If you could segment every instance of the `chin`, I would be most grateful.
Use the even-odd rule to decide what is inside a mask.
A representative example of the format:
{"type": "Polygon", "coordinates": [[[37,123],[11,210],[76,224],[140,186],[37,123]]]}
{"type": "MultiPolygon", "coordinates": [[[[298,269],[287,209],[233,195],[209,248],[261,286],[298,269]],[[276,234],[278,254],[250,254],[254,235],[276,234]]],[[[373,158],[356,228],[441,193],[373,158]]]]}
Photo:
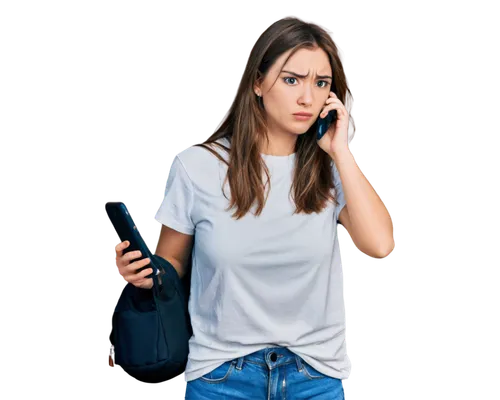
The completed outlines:
{"type": "Polygon", "coordinates": [[[295,129],[291,130],[290,131],[291,134],[300,135],[306,134],[309,130],[311,128],[312,124],[306,127],[295,127],[295,129]]]}

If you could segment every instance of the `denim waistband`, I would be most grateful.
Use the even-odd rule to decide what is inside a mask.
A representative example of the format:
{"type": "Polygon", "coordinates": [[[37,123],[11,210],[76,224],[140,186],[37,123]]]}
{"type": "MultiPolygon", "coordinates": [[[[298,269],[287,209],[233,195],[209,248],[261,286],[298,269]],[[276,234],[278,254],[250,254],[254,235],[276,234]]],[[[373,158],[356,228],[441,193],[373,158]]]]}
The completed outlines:
{"type": "Polygon", "coordinates": [[[302,371],[304,361],[296,354],[289,350],[288,348],[279,346],[271,346],[247,355],[235,359],[233,362],[238,370],[242,369],[245,362],[249,362],[257,365],[266,366],[271,370],[280,366],[292,363],[296,363],[298,371],[302,371]]]}

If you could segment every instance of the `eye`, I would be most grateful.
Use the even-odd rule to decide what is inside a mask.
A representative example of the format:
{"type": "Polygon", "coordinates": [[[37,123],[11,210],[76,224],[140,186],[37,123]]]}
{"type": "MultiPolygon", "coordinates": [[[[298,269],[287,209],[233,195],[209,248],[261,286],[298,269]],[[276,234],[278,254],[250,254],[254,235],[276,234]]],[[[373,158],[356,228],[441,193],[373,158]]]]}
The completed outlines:
{"type": "MultiPolygon", "coordinates": [[[[324,80],[322,80],[318,82],[323,82],[324,84],[325,85],[319,87],[324,88],[328,86],[329,84],[329,82],[324,80]]],[[[296,78],[294,77],[287,77],[283,78],[283,80],[286,84],[287,83],[289,82],[286,80],[291,79],[296,80],[296,78]]]]}
{"type": "Polygon", "coordinates": [[[288,82],[287,79],[290,79],[297,80],[296,78],[288,77],[282,79],[286,82],[284,83],[287,83],[293,85],[293,84],[292,82],[288,82]]]}

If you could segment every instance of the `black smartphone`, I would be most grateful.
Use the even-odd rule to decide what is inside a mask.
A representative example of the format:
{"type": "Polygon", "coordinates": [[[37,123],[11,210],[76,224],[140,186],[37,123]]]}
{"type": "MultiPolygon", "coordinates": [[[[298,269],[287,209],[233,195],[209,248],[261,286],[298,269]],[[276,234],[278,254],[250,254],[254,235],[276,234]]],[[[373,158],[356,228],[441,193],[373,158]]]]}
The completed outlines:
{"type": "MultiPolygon", "coordinates": [[[[329,111],[326,117],[322,118],[318,117],[317,122],[316,137],[318,141],[322,138],[327,131],[331,124],[336,122],[337,118],[337,112],[336,110],[332,110],[330,111],[329,111]]],[[[335,93],[336,94],[337,93],[332,83],[330,90],[331,91],[335,93]]]]}
{"type": "MultiPolygon", "coordinates": [[[[152,254],[149,250],[145,242],[139,232],[136,225],[133,220],[124,203],[120,202],[107,202],[105,206],[106,211],[121,241],[129,241],[129,245],[123,252],[124,254],[132,251],[141,250],[141,256],[133,260],[133,262],[147,258],[152,259],[152,254]]],[[[141,271],[148,268],[153,268],[153,273],[145,277],[150,279],[153,275],[158,273],[158,269],[150,262],[149,264],[138,269],[137,272],[141,271]]]]}
{"type": "Polygon", "coordinates": [[[330,110],[325,118],[323,118],[319,117],[317,123],[317,131],[316,129],[317,137],[318,142],[324,135],[327,131],[331,124],[335,122],[337,118],[337,111],[335,110],[330,110]]]}

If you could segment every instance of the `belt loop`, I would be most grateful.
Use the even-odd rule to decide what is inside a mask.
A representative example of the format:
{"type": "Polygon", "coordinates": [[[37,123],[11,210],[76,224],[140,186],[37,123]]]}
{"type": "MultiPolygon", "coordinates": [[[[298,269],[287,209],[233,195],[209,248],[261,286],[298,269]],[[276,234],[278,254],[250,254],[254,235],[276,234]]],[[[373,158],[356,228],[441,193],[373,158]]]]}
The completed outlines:
{"type": "Polygon", "coordinates": [[[244,356],[237,358],[236,366],[236,370],[237,369],[241,371],[242,369],[243,364],[244,360],[244,356]]]}
{"type": "Polygon", "coordinates": [[[297,366],[298,371],[301,372],[303,368],[303,366],[301,360],[299,356],[295,354],[295,355],[297,366]]]}

